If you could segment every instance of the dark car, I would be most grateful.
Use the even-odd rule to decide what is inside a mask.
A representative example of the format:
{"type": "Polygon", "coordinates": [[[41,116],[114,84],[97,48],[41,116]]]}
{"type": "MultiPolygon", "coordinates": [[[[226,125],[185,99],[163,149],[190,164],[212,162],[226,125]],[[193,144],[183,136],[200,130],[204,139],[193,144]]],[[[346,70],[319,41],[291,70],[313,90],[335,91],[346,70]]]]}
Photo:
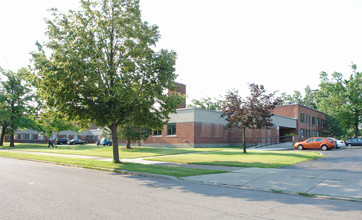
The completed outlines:
{"type": "Polygon", "coordinates": [[[87,144],[87,142],[79,139],[73,139],[70,141],[69,142],[70,145],[78,144],[83,145],[83,144],[87,144]]]}
{"type": "Polygon", "coordinates": [[[60,145],[64,144],[67,144],[69,141],[69,139],[67,138],[57,138],[56,140],[56,144],[60,145]]]}
{"type": "Polygon", "coordinates": [[[101,145],[106,146],[112,146],[112,140],[111,142],[110,138],[102,138],[100,142],[97,142],[97,146],[101,145]]]}
{"type": "Polygon", "coordinates": [[[362,138],[352,138],[345,141],[345,142],[347,146],[362,146],[362,138]]]}

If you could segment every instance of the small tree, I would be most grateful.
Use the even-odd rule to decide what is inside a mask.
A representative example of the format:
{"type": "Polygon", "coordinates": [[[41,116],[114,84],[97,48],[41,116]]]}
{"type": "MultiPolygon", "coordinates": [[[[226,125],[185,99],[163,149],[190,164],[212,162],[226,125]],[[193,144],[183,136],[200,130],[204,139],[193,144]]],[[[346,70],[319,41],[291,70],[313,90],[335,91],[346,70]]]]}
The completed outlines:
{"type": "Polygon", "coordinates": [[[271,116],[274,115],[270,112],[282,101],[278,98],[274,98],[275,92],[267,94],[265,89],[263,85],[249,84],[249,88],[251,93],[247,98],[243,100],[238,94],[238,91],[229,91],[226,96],[226,100],[222,104],[222,117],[226,118],[228,128],[233,128],[233,127],[242,129],[243,133],[243,152],[246,153],[246,145],[245,134],[246,128],[253,129],[258,129],[269,128],[273,126],[271,116]]]}
{"type": "Polygon", "coordinates": [[[126,140],[126,147],[127,149],[131,149],[131,142],[134,141],[138,141],[145,140],[150,136],[151,132],[151,130],[143,127],[134,126],[128,125],[124,125],[126,126],[120,126],[118,129],[118,137],[123,140],[126,140]]]}

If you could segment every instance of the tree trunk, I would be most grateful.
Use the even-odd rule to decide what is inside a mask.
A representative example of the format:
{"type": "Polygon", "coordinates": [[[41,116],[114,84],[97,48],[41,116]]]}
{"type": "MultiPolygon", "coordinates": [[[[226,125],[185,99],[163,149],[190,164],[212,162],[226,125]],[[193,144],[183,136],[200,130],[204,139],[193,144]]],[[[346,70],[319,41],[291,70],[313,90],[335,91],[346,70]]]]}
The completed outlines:
{"type": "Polygon", "coordinates": [[[131,142],[132,141],[128,140],[126,142],[126,148],[128,149],[132,149],[131,146],[131,142]]]}
{"type": "Polygon", "coordinates": [[[110,126],[112,137],[113,153],[113,162],[116,163],[121,163],[119,159],[119,155],[118,142],[117,129],[118,125],[116,124],[114,124],[110,126]]]}
{"type": "Polygon", "coordinates": [[[2,126],[2,128],[0,140],[0,146],[3,146],[4,139],[6,131],[7,125],[7,123],[3,123],[2,126]]]}
{"type": "Polygon", "coordinates": [[[11,129],[10,136],[10,147],[15,147],[14,140],[14,129],[11,129]]]}
{"type": "Polygon", "coordinates": [[[243,127],[243,153],[247,153],[246,150],[246,138],[245,140],[246,133],[245,135],[246,131],[246,129],[247,128],[243,127]]]}
{"type": "Polygon", "coordinates": [[[354,128],[354,132],[355,138],[358,138],[359,136],[359,115],[357,110],[355,113],[355,119],[354,128]]]}

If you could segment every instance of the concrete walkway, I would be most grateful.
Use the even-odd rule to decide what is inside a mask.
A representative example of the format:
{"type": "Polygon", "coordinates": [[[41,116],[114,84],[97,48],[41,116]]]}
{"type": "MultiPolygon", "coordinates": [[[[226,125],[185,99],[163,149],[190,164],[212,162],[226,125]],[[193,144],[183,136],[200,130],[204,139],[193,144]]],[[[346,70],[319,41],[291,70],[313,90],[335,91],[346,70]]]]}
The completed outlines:
{"type": "MultiPolygon", "coordinates": [[[[213,174],[178,178],[185,181],[190,181],[199,183],[241,188],[268,191],[273,191],[279,193],[295,193],[307,196],[312,196],[359,201],[362,202],[362,172],[357,171],[353,172],[346,171],[324,170],[318,170],[305,168],[295,169],[281,168],[283,169],[259,168],[246,168],[222,166],[196,165],[167,163],[169,162],[148,161],[143,158],[138,158],[134,159],[122,159],[122,162],[138,163],[143,164],[171,166],[205,169],[223,170],[229,172],[218,174],[213,174]]],[[[24,153],[32,153],[55,156],[71,157],[89,159],[108,161],[112,161],[112,158],[104,158],[91,156],[71,155],[51,153],[32,152],[20,151],[24,153]]],[[[1,150],[8,151],[14,152],[13,150],[1,150]]]]}
{"type": "Polygon", "coordinates": [[[243,168],[227,173],[187,177],[181,178],[184,180],[198,182],[205,184],[211,184],[228,186],[252,189],[265,190],[277,192],[292,193],[298,193],[307,196],[313,196],[317,195],[321,196],[325,196],[337,199],[350,199],[362,202],[362,173],[352,173],[333,171],[329,171],[307,170],[303,169],[299,170],[293,169],[277,169],[255,168],[243,168]]]}

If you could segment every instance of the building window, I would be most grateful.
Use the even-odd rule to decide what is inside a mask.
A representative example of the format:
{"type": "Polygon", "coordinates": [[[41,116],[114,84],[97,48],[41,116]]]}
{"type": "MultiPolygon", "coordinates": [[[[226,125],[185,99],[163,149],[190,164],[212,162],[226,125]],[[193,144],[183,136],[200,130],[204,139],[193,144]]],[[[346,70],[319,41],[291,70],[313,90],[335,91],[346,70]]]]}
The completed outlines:
{"type": "Polygon", "coordinates": [[[24,140],[29,140],[30,139],[30,135],[28,134],[24,134],[24,140]]]}
{"type": "Polygon", "coordinates": [[[305,133],[304,135],[304,129],[301,129],[301,136],[300,134],[301,138],[304,138],[305,133]]]}
{"type": "Polygon", "coordinates": [[[304,114],[301,113],[300,116],[300,121],[303,122],[304,122],[304,114]]]}
{"type": "Polygon", "coordinates": [[[32,139],[34,140],[38,140],[38,134],[33,134],[32,139]]]}
{"type": "Polygon", "coordinates": [[[317,126],[319,126],[320,122],[320,120],[321,119],[317,118],[316,123],[317,126]]]}
{"type": "Polygon", "coordinates": [[[319,137],[320,135],[319,131],[316,131],[316,136],[319,137]]]}
{"type": "Polygon", "coordinates": [[[316,120],[315,119],[317,118],[313,117],[312,118],[312,125],[314,126],[316,124],[316,120]]]}
{"type": "Polygon", "coordinates": [[[167,125],[167,134],[168,136],[172,135],[176,135],[176,123],[171,123],[167,125]]]}
{"type": "Polygon", "coordinates": [[[95,140],[94,135],[87,135],[86,139],[88,143],[89,142],[95,142],[95,140]]]}
{"type": "Polygon", "coordinates": [[[313,130],[312,133],[312,137],[315,137],[315,130],[313,130]]]}
{"type": "Polygon", "coordinates": [[[156,130],[154,131],[153,132],[153,136],[162,136],[162,130],[156,130]]]}

